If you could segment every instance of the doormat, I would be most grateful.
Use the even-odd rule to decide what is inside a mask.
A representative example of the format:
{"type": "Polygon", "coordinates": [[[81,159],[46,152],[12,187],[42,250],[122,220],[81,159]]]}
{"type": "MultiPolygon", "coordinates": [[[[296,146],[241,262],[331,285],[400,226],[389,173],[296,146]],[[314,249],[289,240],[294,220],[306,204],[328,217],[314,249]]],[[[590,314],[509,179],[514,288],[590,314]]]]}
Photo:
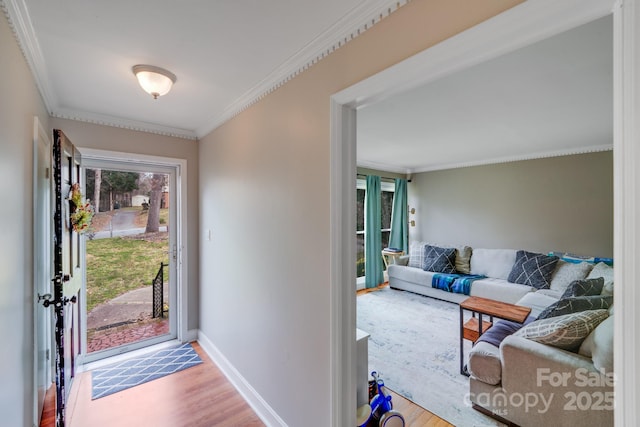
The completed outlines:
{"type": "Polygon", "coordinates": [[[92,371],[92,400],[96,399],[145,383],[202,363],[202,361],[189,342],[181,345],[161,350],[154,353],[127,360],[102,368],[92,371]]]}

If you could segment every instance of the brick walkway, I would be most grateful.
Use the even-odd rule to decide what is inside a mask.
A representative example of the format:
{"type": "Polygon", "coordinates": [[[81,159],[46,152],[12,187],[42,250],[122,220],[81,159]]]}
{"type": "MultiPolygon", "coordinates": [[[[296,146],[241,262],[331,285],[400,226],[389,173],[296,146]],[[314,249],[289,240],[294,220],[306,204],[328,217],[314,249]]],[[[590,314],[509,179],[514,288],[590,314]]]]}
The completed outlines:
{"type": "Polygon", "coordinates": [[[89,353],[127,344],[145,339],[151,338],[169,333],[169,320],[165,318],[163,319],[150,319],[104,329],[87,331],[87,350],[89,353]]]}

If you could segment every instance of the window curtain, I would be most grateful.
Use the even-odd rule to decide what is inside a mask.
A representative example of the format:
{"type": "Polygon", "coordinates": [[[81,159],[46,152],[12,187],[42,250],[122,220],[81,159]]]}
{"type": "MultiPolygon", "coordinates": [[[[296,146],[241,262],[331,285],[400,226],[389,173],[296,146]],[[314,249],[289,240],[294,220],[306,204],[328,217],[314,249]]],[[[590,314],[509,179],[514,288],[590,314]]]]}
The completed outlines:
{"type": "Polygon", "coordinates": [[[407,254],[408,252],[408,226],[407,197],[407,179],[395,179],[395,188],[391,220],[391,228],[389,242],[389,247],[401,249],[407,254]]]}
{"type": "Polygon", "coordinates": [[[381,221],[381,191],[380,176],[369,175],[366,179],[365,206],[365,216],[364,220],[365,230],[365,288],[371,288],[376,287],[383,282],[383,270],[381,254],[381,230],[382,226],[381,221]]]}

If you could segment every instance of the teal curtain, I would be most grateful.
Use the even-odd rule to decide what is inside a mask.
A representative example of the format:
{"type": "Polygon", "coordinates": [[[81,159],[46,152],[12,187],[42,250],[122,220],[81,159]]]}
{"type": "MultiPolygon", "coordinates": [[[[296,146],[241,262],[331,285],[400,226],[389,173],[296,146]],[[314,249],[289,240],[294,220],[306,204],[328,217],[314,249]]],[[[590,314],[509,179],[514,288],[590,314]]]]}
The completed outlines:
{"type": "Polygon", "coordinates": [[[389,247],[396,248],[404,250],[405,254],[408,253],[408,228],[407,195],[407,179],[395,179],[395,188],[391,220],[391,228],[389,242],[389,247]]]}
{"type": "Polygon", "coordinates": [[[375,287],[384,282],[383,275],[383,270],[381,252],[382,249],[381,244],[382,237],[381,232],[382,225],[381,220],[381,191],[380,176],[369,176],[366,179],[365,204],[365,216],[364,220],[365,230],[365,287],[370,288],[375,287]]]}

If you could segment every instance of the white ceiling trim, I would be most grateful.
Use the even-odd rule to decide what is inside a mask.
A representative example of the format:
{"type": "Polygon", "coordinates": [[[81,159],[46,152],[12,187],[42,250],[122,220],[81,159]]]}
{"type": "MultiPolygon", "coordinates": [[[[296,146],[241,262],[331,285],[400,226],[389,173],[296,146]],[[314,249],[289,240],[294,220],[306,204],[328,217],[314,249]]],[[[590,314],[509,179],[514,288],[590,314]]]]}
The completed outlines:
{"type": "Polygon", "coordinates": [[[553,151],[542,152],[523,155],[484,159],[475,161],[455,163],[445,163],[422,168],[416,168],[406,173],[417,173],[459,168],[497,164],[539,159],[572,155],[609,151],[613,150],[613,144],[606,145],[592,146],[553,151]]]}
{"type": "Polygon", "coordinates": [[[396,173],[403,174],[408,174],[413,172],[412,169],[408,168],[391,166],[387,164],[370,161],[364,161],[357,160],[357,167],[378,170],[386,172],[396,173]]]}
{"type": "Polygon", "coordinates": [[[269,75],[227,107],[220,114],[216,114],[209,118],[203,126],[193,130],[180,129],[161,126],[150,123],[60,108],[54,91],[47,77],[47,68],[31,22],[27,7],[24,0],[0,0],[0,6],[3,10],[16,39],[30,68],[47,109],[53,117],[68,119],[188,139],[199,139],[254,104],[331,53],[358,36],[411,0],[371,0],[360,4],[277,68],[269,75]]]}
{"type": "Polygon", "coordinates": [[[72,120],[101,125],[114,127],[143,132],[191,140],[197,140],[196,134],[193,131],[131,120],[99,114],[95,114],[84,112],[80,113],[70,109],[58,108],[50,114],[53,117],[72,120]]]}
{"type": "Polygon", "coordinates": [[[55,92],[51,90],[51,85],[48,79],[46,71],[46,65],[30,19],[26,4],[21,0],[0,0],[0,7],[3,11],[12,30],[17,43],[30,69],[47,110],[51,113],[57,104],[57,100],[55,96],[55,92]]]}
{"type": "Polygon", "coordinates": [[[222,114],[210,117],[206,125],[196,130],[196,134],[201,138],[277,89],[333,52],[358,36],[411,0],[375,0],[362,3],[353,9],[346,15],[282,64],[261,81],[225,109],[222,114]]]}

